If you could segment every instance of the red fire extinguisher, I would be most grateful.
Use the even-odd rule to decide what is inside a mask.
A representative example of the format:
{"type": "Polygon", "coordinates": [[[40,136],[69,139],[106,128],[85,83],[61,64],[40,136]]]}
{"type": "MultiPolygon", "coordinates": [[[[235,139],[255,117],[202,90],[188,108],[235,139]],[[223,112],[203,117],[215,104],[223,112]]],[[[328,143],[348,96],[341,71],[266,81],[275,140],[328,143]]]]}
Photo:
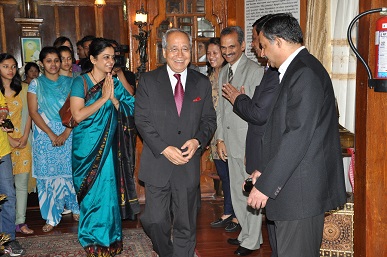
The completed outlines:
{"type": "Polygon", "coordinates": [[[385,16],[380,18],[379,18],[376,23],[375,42],[375,59],[376,61],[375,78],[387,78],[387,17],[385,16]]]}

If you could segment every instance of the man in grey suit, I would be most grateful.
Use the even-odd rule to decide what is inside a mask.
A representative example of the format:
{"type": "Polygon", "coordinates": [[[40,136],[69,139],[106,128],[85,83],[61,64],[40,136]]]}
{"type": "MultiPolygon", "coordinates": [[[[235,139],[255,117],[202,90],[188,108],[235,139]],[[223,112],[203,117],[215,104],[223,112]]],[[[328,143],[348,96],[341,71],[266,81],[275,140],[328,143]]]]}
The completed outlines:
{"type": "Polygon", "coordinates": [[[301,29],[296,19],[289,14],[278,14],[271,17],[263,26],[259,35],[260,44],[262,48],[262,55],[266,56],[272,66],[278,68],[280,84],[279,95],[274,105],[273,111],[267,123],[266,131],[262,140],[263,153],[262,160],[262,170],[253,173],[253,180],[255,184],[248,198],[248,204],[254,208],[259,209],[266,206],[266,216],[275,223],[275,230],[278,257],[318,257],[322,238],[325,212],[336,208],[346,202],[346,196],[337,116],[334,93],[330,77],[320,62],[314,57],[302,46],[303,38],[301,29]]]}
{"type": "MultiPolygon", "coordinates": [[[[261,226],[262,220],[262,216],[259,210],[255,210],[246,205],[247,198],[242,189],[243,182],[250,175],[246,173],[244,161],[245,155],[245,143],[248,124],[233,112],[233,107],[228,100],[220,96],[217,112],[217,123],[218,127],[215,136],[217,140],[217,148],[219,156],[223,160],[228,159],[230,180],[231,196],[235,213],[241,227],[241,231],[237,239],[231,238],[227,241],[231,244],[239,245],[234,254],[241,256],[245,256],[251,254],[253,250],[259,249],[262,242],[261,226]]],[[[247,58],[243,52],[245,49],[244,32],[239,26],[223,28],[220,36],[221,42],[221,51],[228,64],[223,67],[219,75],[219,83],[220,95],[223,84],[230,83],[239,90],[244,85],[245,94],[252,98],[258,81],[262,79],[264,69],[256,63],[247,58]]]]}
{"type": "MultiPolygon", "coordinates": [[[[263,150],[262,148],[261,141],[265,131],[266,126],[266,122],[272,111],[275,102],[278,96],[279,81],[278,70],[272,67],[267,67],[261,82],[257,87],[252,98],[246,95],[243,88],[240,92],[230,84],[223,85],[223,97],[229,100],[234,107],[233,109],[235,113],[243,119],[248,122],[248,129],[246,139],[245,159],[246,165],[246,173],[251,174],[256,170],[261,170],[262,161],[261,158],[263,150]]],[[[273,16],[269,14],[258,19],[253,25],[253,37],[252,46],[255,51],[258,58],[262,58],[259,43],[259,33],[264,23],[273,16]]],[[[277,257],[276,243],[274,222],[266,218],[265,220],[268,229],[268,233],[272,252],[271,257],[277,257]]]]}
{"type": "Polygon", "coordinates": [[[155,70],[141,75],[136,97],[135,110],[135,123],[144,143],[141,156],[139,177],[145,184],[146,200],[144,214],[140,217],[144,229],[152,241],[155,252],[161,257],[193,257],[196,243],[196,222],[198,206],[200,202],[200,192],[199,188],[200,176],[200,169],[201,145],[205,146],[212,137],[216,127],[216,116],[212,101],[212,90],[210,82],[206,76],[187,67],[190,61],[192,42],[190,35],[181,30],[171,29],[166,32],[162,40],[163,54],[168,64],[155,70]],[[173,233],[170,231],[173,225],[173,233]]]}

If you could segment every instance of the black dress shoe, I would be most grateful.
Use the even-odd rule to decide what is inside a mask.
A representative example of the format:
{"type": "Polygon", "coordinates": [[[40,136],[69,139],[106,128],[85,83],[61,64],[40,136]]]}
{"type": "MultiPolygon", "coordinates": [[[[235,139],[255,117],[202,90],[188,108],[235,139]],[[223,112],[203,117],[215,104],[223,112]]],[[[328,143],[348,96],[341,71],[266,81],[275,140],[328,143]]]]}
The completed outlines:
{"type": "Polygon", "coordinates": [[[235,232],[241,229],[241,227],[239,223],[236,223],[231,221],[227,226],[225,229],[226,232],[235,232]]]}
{"type": "Polygon", "coordinates": [[[239,247],[240,243],[239,240],[236,238],[230,238],[226,241],[230,244],[233,245],[238,245],[239,247]]]}
{"type": "Polygon", "coordinates": [[[239,256],[245,256],[249,255],[254,251],[249,249],[248,249],[241,246],[240,245],[234,253],[235,254],[239,256]]]}
{"type": "Polygon", "coordinates": [[[220,218],[217,220],[210,223],[211,227],[216,228],[220,227],[224,227],[228,225],[231,221],[234,218],[231,216],[227,217],[229,218],[224,219],[220,218]]]}

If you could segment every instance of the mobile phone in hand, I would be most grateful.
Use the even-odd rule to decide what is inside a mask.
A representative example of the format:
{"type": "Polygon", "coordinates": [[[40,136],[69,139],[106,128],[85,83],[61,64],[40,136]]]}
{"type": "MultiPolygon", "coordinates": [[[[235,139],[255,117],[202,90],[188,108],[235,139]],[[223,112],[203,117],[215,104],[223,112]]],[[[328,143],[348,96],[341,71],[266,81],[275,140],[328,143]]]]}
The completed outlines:
{"type": "Polygon", "coordinates": [[[253,187],[254,186],[252,182],[252,178],[247,178],[245,181],[244,190],[245,192],[250,193],[253,187]]]}
{"type": "Polygon", "coordinates": [[[12,129],[13,131],[14,127],[14,126],[10,119],[4,119],[3,121],[5,122],[1,124],[0,125],[1,126],[7,129],[12,129]]]}

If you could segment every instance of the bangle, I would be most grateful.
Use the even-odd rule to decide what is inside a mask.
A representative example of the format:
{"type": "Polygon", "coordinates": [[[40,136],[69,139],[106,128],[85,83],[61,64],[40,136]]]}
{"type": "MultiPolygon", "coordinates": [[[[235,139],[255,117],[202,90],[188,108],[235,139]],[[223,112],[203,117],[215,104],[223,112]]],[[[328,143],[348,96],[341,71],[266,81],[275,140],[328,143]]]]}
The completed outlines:
{"type": "Polygon", "coordinates": [[[217,142],[216,145],[220,144],[218,143],[223,143],[225,142],[221,140],[217,142]]]}

